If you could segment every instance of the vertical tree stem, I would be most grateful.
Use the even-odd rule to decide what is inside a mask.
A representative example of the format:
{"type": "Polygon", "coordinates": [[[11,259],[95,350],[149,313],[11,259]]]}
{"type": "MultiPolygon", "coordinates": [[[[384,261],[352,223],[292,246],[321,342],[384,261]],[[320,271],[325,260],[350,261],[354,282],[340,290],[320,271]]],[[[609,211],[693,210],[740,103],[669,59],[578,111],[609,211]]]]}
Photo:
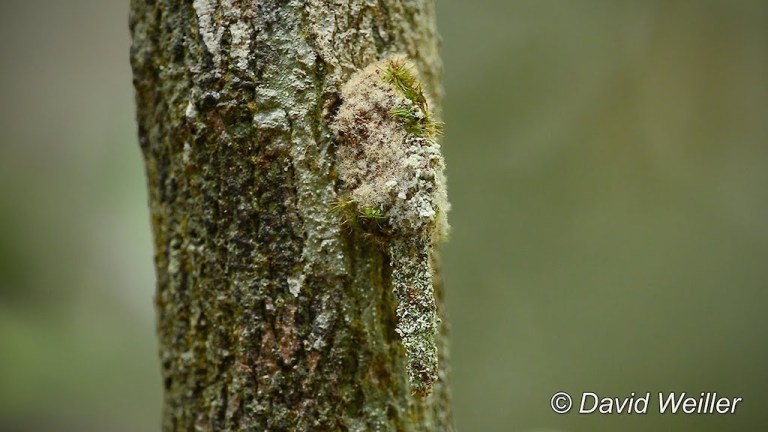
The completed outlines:
{"type": "MultiPolygon", "coordinates": [[[[204,430],[294,431],[313,430],[396,431],[452,430],[449,395],[446,383],[445,326],[438,341],[440,354],[439,381],[430,397],[414,396],[409,387],[402,344],[395,331],[396,315],[389,260],[375,244],[343,229],[342,222],[331,210],[335,197],[334,144],[327,125],[338,103],[339,86],[355,71],[387,55],[401,52],[415,61],[431,94],[440,96],[438,47],[432,0],[193,0],[133,0],[130,22],[133,39],[131,55],[138,112],[139,139],[146,164],[155,247],[157,324],[165,392],[163,431],[204,430]]],[[[440,300],[441,286],[437,280],[434,287],[440,300]]]]}

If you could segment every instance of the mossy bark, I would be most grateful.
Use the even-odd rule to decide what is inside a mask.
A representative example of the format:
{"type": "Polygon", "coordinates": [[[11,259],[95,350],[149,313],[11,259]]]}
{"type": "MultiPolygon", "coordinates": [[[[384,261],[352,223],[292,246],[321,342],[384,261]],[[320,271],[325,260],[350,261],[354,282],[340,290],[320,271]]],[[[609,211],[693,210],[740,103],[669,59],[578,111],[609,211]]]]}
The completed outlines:
{"type": "MultiPolygon", "coordinates": [[[[139,140],[146,164],[155,247],[157,324],[165,392],[163,431],[217,430],[280,431],[326,430],[385,431],[453,430],[447,384],[445,325],[440,340],[440,378],[430,396],[422,397],[411,394],[401,340],[395,332],[396,320],[390,263],[384,250],[370,239],[345,229],[339,215],[331,210],[336,198],[335,145],[327,125],[339,103],[339,88],[353,72],[389,54],[402,53],[416,62],[428,90],[440,104],[438,43],[432,0],[193,0],[133,0],[130,22],[133,39],[131,55],[138,106],[139,140]]],[[[435,279],[439,313],[443,313],[440,281],[435,279]]]]}

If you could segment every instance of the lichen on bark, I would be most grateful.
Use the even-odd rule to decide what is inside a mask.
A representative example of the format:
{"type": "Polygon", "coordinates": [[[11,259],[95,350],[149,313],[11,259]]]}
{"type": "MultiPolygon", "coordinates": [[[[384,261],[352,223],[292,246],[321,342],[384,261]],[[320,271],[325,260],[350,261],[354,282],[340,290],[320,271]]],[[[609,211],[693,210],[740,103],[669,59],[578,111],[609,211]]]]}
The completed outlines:
{"type": "Polygon", "coordinates": [[[446,194],[443,160],[437,140],[442,124],[435,119],[414,68],[407,59],[397,56],[374,63],[355,73],[341,88],[341,105],[330,125],[338,139],[337,163],[340,183],[341,207],[347,209],[348,224],[373,237],[385,248],[391,264],[393,287],[397,300],[397,321],[396,331],[401,338],[408,358],[408,373],[414,394],[428,394],[437,378],[438,364],[437,351],[438,319],[433,292],[433,273],[430,260],[437,242],[446,236],[448,228],[446,215],[449,207],[446,194]]]}
{"type": "MultiPolygon", "coordinates": [[[[439,106],[439,62],[432,1],[424,0],[334,1],[132,0],[130,24],[133,38],[131,57],[136,92],[139,138],[147,174],[155,249],[157,325],[164,390],[163,431],[214,430],[360,430],[452,430],[450,400],[446,382],[445,323],[437,340],[440,356],[439,378],[431,395],[422,399],[411,394],[403,348],[397,335],[390,259],[372,240],[344,229],[341,217],[328,209],[337,201],[336,144],[328,125],[339,102],[340,86],[358,69],[396,52],[413,59],[439,106]]],[[[442,315],[441,285],[437,276],[433,282],[438,315],[442,315]]]]}

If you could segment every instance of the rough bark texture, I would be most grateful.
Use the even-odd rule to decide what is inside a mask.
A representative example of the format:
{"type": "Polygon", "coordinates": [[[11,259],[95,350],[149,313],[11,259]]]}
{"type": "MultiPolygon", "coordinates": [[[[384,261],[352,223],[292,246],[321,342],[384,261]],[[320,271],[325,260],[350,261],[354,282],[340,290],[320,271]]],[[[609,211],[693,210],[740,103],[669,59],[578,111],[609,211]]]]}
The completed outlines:
{"type": "Polygon", "coordinates": [[[440,342],[440,379],[429,397],[413,396],[409,387],[402,344],[395,332],[395,305],[388,257],[377,244],[343,228],[339,216],[330,210],[336,196],[335,145],[327,125],[338,104],[339,88],[353,72],[389,54],[402,53],[417,63],[427,89],[440,104],[438,43],[432,0],[193,0],[133,0],[130,22],[133,39],[131,58],[137,95],[139,135],[148,177],[157,277],[156,305],[165,393],[163,431],[220,430],[349,430],[362,431],[453,430],[446,381],[445,328],[440,342]]]}

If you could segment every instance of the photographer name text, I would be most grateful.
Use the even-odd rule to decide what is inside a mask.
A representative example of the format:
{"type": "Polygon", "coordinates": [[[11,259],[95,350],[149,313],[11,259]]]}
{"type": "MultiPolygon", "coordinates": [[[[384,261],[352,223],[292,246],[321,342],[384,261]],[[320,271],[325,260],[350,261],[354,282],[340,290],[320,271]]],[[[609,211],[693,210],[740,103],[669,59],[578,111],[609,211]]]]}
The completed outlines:
{"type": "Polygon", "coordinates": [[[715,392],[704,392],[697,394],[690,394],[685,392],[633,393],[621,397],[605,396],[592,392],[583,392],[578,396],[578,400],[574,401],[568,393],[558,392],[551,398],[551,408],[555,413],[562,414],[575,411],[579,414],[647,414],[650,410],[654,410],[661,414],[682,414],[687,415],[704,414],[714,414],[718,415],[735,414],[738,406],[743,401],[743,397],[724,397],[715,392]]]}

